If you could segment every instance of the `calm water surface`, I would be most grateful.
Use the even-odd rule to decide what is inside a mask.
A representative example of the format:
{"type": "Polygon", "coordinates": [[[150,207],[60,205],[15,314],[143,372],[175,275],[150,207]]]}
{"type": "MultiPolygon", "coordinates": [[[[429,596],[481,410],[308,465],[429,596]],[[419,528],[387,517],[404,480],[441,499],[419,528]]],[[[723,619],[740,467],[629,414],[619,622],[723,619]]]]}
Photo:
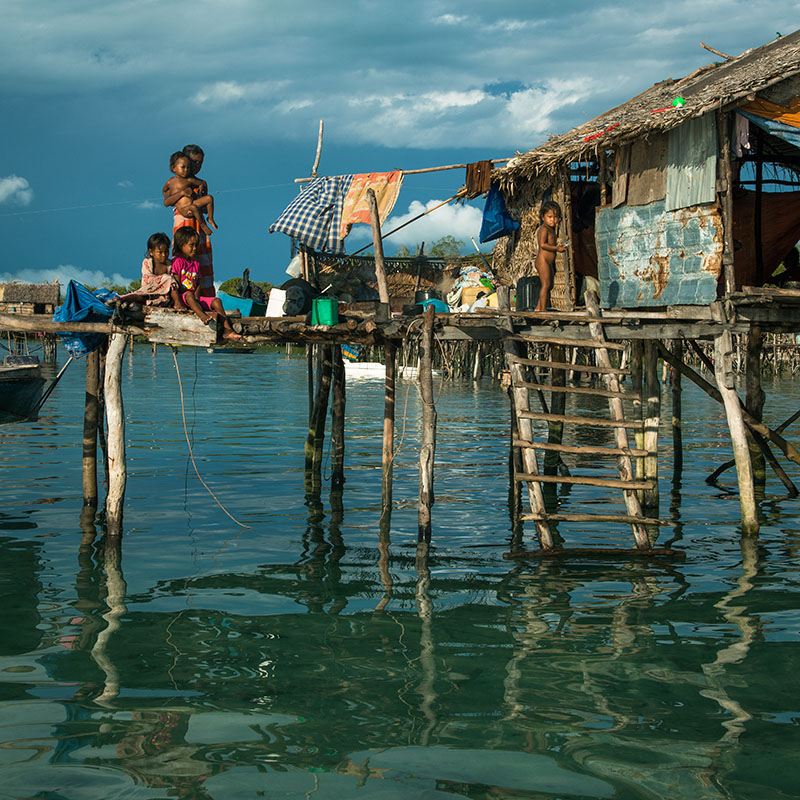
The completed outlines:
{"type": "MultiPolygon", "coordinates": [[[[800,736],[798,575],[800,507],[770,475],[759,540],[741,540],[734,475],[725,473],[726,488],[706,486],[702,478],[730,455],[720,409],[691,388],[685,392],[685,470],[676,484],[666,451],[662,463],[660,516],[673,521],[660,535],[688,553],[684,561],[646,562],[573,560],[562,563],[511,562],[501,558],[511,542],[506,459],[508,412],[506,396],[486,381],[441,387],[433,543],[427,560],[415,554],[419,402],[414,384],[400,384],[394,516],[389,537],[379,536],[381,382],[351,381],[348,386],[346,487],[341,499],[304,492],[303,451],[307,412],[305,361],[272,349],[238,357],[181,349],[178,354],[188,427],[198,467],[214,493],[246,530],[226,517],[193,474],[184,437],[177,377],[170,351],[139,346],[124,364],[129,478],[121,549],[80,520],[83,364],[71,365],[39,422],[0,427],[0,796],[7,798],[783,798],[800,796],[800,736]]],[[[775,424],[796,410],[794,383],[770,383],[767,418],[775,424]]],[[[562,529],[571,544],[630,543],[630,533],[562,529]]],[[[577,490],[559,497],[563,508],[589,501],[611,511],[610,498],[577,490]]]]}

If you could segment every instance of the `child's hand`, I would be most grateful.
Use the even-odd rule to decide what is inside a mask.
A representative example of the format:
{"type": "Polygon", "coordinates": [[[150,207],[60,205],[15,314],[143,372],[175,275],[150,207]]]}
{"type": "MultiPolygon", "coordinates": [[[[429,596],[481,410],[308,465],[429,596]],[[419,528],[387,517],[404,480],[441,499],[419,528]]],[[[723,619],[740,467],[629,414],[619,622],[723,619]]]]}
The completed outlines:
{"type": "Polygon", "coordinates": [[[558,245],[556,249],[558,253],[562,253],[566,252],[567,248],[566,246],[562,245],[558,245]]]}

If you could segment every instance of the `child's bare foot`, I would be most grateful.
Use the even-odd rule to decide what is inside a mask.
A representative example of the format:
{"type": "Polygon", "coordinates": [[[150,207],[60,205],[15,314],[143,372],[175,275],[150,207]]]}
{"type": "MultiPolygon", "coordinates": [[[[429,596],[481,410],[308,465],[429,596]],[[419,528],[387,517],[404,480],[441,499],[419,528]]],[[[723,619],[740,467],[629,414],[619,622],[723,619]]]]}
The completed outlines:
{"type": "Polygon", "coordinates": [[[242,340],[243,336],[239,334],[232,331],[227,331],[223,333],[223,339],[237,341],[242,340]]]}
{"type": "Polygon", "coordinates": [[[216,230],[219,226],[218,225],[215,221],[213,217],[214,216],[209,215],[207,218],[207,222],[216,230]]]}
{"type": "Polygon", "coordinates": [[[208,236],[212,235],[214,231],[213,231],[205,221],[200,221],[199,224],[200,229],[208,236]]]}

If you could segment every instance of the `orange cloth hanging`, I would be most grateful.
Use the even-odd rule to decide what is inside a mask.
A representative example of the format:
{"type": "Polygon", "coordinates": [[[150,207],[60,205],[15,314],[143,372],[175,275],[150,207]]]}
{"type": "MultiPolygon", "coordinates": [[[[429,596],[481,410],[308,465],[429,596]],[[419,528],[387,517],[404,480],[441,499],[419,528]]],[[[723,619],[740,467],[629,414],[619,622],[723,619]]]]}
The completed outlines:
{"type": "Polygon", "coordinates": [[[371,173],[354,175],[344,202],[340,230],[341,238],[345,238],[349,233],[353,223],[360,223],[371,224],[370,213],[366,198],[366,192],[370,187],[375,192],[380,222],[384,223],[395,204],[403,181],[403,173],[400,169],[386,173],[371,173]]]}

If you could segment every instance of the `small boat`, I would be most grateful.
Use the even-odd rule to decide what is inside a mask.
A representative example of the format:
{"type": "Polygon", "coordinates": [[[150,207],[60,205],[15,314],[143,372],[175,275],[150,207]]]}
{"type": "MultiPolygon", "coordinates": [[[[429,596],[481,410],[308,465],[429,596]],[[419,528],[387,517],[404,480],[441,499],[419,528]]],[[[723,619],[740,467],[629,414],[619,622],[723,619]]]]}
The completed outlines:
{"type": "MultiPolygon", "coordinates": [[[[374,379],[384,379],[385,375],[385,365],[379,362],[358,362],[344,360],[346,376],[351,378],[374,379]]],[[[398,366],[397,371],[398,377],[413,380],[418,379],[419,369],[415,366],[398,366]]],[[[433,370],[432,374],[436,375],[440,374],[440,370],[433,370]]]]}
{"type": "Polygon", "coordinates": [[[235,353],[254,353],[257,347],[251,346],[232,346],[222,345],[224,346],[212,347],[207,347],[206,352],[210,354],[235,353]]]}
{"type": "Polygon", "coordinates": [[[29,355],[6,355],[0,367],[0,424],[4,423],[24,421],[33,421],[37,419],[45,383],[38,357],[29,355]]]}

